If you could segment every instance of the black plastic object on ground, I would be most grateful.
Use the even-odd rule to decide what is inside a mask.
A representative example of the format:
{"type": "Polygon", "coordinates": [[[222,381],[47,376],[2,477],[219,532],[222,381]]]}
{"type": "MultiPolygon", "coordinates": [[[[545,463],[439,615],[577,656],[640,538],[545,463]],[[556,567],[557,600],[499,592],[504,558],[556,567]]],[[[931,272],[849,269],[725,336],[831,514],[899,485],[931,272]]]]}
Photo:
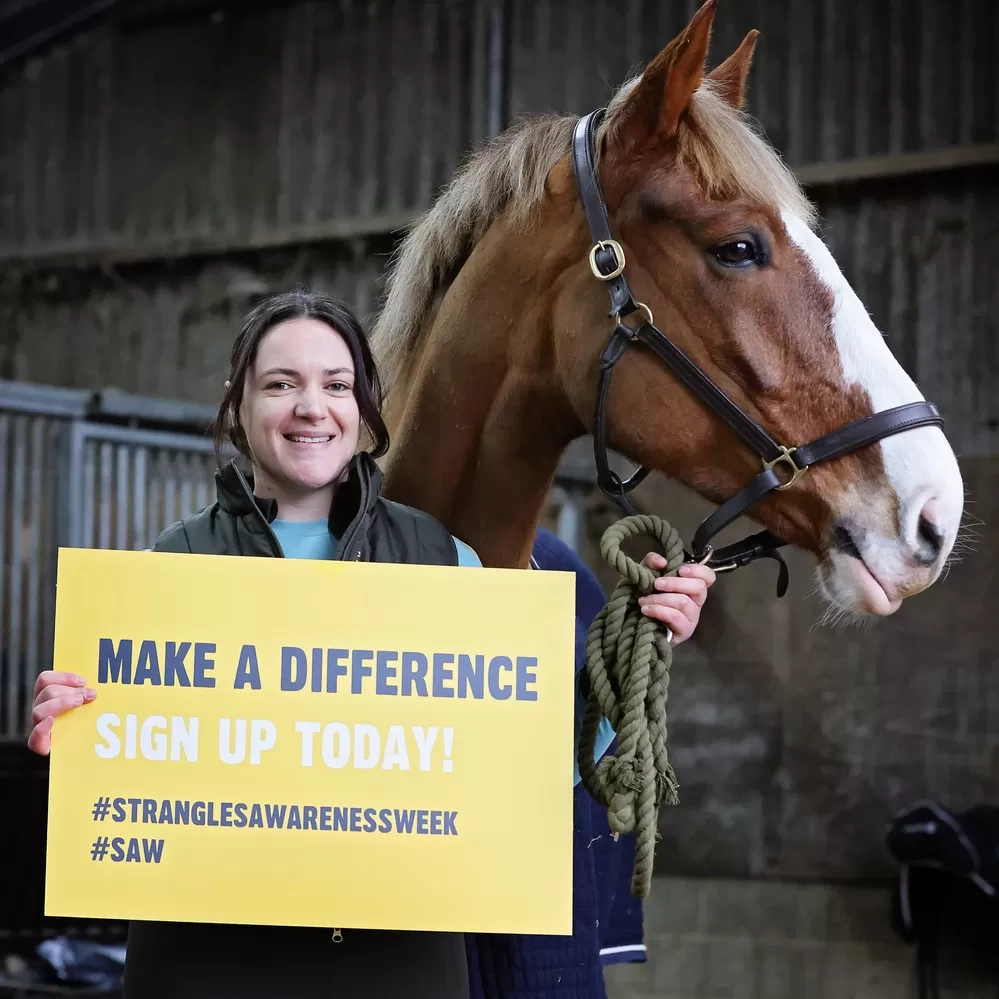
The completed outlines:
{"type": "Polygon", "coordinates": [[[939,999],[939,964],[943,944],[967,966],[973,965],[994,979],[999,973],[996,944],[999,940],[999,807],[981,804],[960,812],[950,810],[936,802],[925,800],[911,805],[895,816],[888,828],[886,846],[900,866],[899,878],[892,895],[892,925],[899,937],[916,947],[919,999],[939,999]]]}
{"type": "Polygon", "coordinates": [[[92,999],[110,999],[121,996],[125,955],[125,946],[103,944],[89,940],[61,936],[49,939],[40,944],[30,961],[14,956],[8,956],[0,973],[0,997],[71,996],[92,999]]]}

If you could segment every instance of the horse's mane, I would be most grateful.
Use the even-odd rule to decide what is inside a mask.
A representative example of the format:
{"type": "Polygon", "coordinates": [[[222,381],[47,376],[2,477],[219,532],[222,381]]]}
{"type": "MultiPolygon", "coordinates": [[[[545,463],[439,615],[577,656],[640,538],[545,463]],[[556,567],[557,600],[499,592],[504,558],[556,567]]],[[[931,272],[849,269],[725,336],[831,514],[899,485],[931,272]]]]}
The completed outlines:
{"type": "MultiPolygon", "coordinates": [[[[385,384],[390,388],[401,374],[437,292],[453,277],[484,233],[505,211],[516,221],[524,221],[543,200],[547,176],[560,159],[567,154],[577,116],[544,115],[524,118],[473,154],[401,243],[387,278],[385,304],[372,330],[372,342],[385,384]]],[[[694,96],[678,137],[678,154],[709,198],[745,197],[792,211],[811,223],[814,211],[790,170],[758,132],[748,116],[735,110],[714,91],[711,81],[705,80],[694,96]]],[[[599,135],[614,126],[614,113],[639,80],[637,76],[620,87],[610,102],[599,135]]]]}
{"type": "Polygon", "coordinates": [[[576,116],[549,116],[525,117],[473,154],[401,243],[387,277],[385,303],[372,331],[371,343],[378,360],[384,383],[390,390],[406,361],[438,289],[455,273],[488,228],[507,209],[523,220],[541,202],[549,172],[567,152],[576,116]]]}

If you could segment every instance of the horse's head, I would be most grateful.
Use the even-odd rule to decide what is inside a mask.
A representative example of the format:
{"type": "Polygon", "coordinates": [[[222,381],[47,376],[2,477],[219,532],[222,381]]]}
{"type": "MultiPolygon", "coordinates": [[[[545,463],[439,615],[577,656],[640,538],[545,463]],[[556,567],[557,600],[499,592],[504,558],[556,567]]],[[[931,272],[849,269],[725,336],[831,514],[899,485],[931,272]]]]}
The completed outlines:
{"type": "MultiPolygon", "coordinates": [[[[710,74],[704,70],[714,6],[709,0],[688,25],[611,103],[597,137],[597,170],[614,236],[624,248],[629,286],[655,317],[655,324],[733,400],[783,445],[802,444],[858,419],[923,397],[890,350],[812,225],[810,208],[792,176],[744,118],[741,102],[757,33],[751,33],[734,54],[710,74]]],[[[775,534],[816,554],[823,593],[839,610],[885,615],[937,579],[954,543],[963,509],[963,486],[955,456],[938,427],[918,427],[810,469],[790,488],[772,494],[751,513],[775,534]]],[[[648,351],[635,348],[619,360],[608,402],[609,444],[634,460],[672,475],[717,503],[735,494],[760,470],[760,461],[648,351]]],[[[597,360],[609,333],[606,291],[584,260],[590,241],[570,167],[564,160],[549,178],[549,194],[576,212],[571,265],[555,279],[554,324],[556,362],[572,407],[591,430],[597,360]]]]}

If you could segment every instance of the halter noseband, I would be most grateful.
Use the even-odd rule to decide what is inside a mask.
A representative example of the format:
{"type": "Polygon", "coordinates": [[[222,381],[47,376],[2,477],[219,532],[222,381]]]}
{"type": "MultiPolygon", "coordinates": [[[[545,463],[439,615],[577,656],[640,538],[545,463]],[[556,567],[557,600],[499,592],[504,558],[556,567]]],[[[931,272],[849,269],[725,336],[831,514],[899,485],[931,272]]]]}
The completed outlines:
{"type": "Polygon", "coordinates": [[[650,308],[635,299],[624,275],[625,258],[622,246],[611,237],[607,212],[595,169],[595,132],[607,109],[599,109],[581,118],[574,129],[572,144],[573,166],[580,198],[593,241],[588,258],[593,275],[607,285],[615,327],[601,355],[593,438],[598,487],[629,515],[636,511],[625,496],[645,479],[649,470],[641,466],[625,480],[609,467],[607,452],[606,407],[613,368],[628,346],[641,344],[659,358],[688,390],[717,415],[762,459],[763,469],[749,484],[718,507],[696,530],[688,560],[705,563],[718,572],[734,570],[760,558],[773,558],[780,564],[777,594],[783,596],[788,586],[788,569],[778,550],[787,543],[767,530],[715,551],[710,543],[714,536],[773,491],[790,488],[809,467],[847,454],[895,434],[922,426],[944,426],[944,422],[936,407],[924,400],[872,414],[803,445],[788,447],[780,444],[715,385],[708,376],[655,326],[650,308]],[[641,312],[642,323],[635,330],[623,324],[623,318],[641,312]]]}

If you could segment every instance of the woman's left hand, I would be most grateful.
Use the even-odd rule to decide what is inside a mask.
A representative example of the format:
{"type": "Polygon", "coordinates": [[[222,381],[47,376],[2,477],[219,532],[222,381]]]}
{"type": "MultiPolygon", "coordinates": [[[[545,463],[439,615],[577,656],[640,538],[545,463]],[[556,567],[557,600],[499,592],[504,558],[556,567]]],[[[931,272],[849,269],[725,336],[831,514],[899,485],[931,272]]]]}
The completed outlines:
{"type": "MultiPolygon", "coordinates": [[[[675,646],[690,638],[696,628],[709,589],[716,579],[716,573],[708,566],[696,564],[684,564],[678,571],[678,575],[662,577],[655,581],[656,592],[639,598],[639,604],[643,613],[667,626],[672,632],[671,644],[675,646]]],[[[655,570],[665,569],[668,561],[661,555],[651,551],[643,560],[642,564],[655,570]]]]}

